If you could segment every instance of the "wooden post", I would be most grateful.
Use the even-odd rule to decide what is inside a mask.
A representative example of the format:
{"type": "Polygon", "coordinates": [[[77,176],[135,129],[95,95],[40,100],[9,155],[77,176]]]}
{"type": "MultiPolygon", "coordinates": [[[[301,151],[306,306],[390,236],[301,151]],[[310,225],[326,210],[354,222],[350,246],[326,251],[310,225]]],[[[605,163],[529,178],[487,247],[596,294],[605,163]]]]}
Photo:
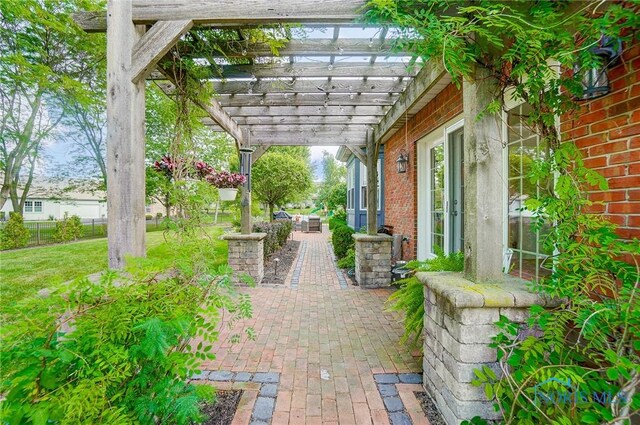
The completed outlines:
{"type": "Polygon", "coordinates": [[[503,262],[503,200],[502,196],[504,183],[502,140],[501,133],[501,121],[491,114],[485,114],[478,120],[478,116],[499,93],[497,83],[489,72],[476,64],[471,81],[464,81],[463,88],[464,120],[464,175],[465,179],[464,208],[464,254],[465,258],[464,273],[466,278],[475,282],[499,282],[503,280],[502,266],[503,262]]]}
{"type": "Polygon", "coordinates": [[[377,167],[378,151],[375,140],[374,133],[372,130],[367,130],[367,165],[367,233],[370,235],[377,235],[377,182],[378,178],[377,173],[377,167]]]}
{"type": "Polygon", "coordinates": [[[132,1],[109,0],[107,6],[107,158],[108,254],[110,268],[123,268],[126,255],[137,256],[145,256],[145,175],[144,150],[145,84],[144,80],[132,84],[132,52],[135,44],[141,37],[145,27],[135,27],[132,18],[132,1]]]}

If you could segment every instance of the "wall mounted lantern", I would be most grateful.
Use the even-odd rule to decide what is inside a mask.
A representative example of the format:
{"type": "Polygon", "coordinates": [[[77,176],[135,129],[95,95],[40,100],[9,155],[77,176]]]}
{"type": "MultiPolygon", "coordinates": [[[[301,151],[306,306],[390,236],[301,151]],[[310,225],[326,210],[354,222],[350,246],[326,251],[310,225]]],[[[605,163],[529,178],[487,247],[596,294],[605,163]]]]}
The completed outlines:
{"type": "Polygon", "coordinates": [[[577,100],[591,100],[608,94],[610,89],[607,70],[622,53],[622,40],[609,37],[603,35],[595,46],[590,51],[601,58],[600,64],[592,68],[588,68],[580,69],[576,67],[573,72],[581,73],[582,93],[577,100]]]}
{"type": "Polygon", "coordinates": [[[251,191],[251,158],[253,150],[252,148],[246,148],[244,147],[239,149],[240,153],[240,173],[246,177],[246,187],[249,192],[251,191]]]}
{"type": "Polygon", "coordinates": [[[401,150],[397,160],[396,159],[397,171],[399,173],[406,173],[407,171],[407,166],[409,161],[408,154],[404,149],[402,150],[401,150]]]}

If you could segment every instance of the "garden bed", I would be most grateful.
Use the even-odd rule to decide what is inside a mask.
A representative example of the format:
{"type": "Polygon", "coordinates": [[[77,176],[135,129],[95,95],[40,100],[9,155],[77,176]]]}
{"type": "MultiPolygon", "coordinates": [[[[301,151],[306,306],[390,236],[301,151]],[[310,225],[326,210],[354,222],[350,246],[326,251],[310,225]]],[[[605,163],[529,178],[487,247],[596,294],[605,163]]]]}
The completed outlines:
{"type": "Polygon", "coordinates": [[[300,241],[288,240],[282,248],[270,256],[265,265],[264,276],[262,282],[264,284],[284,284],[288,274],[297,256],[299,249],[300,241]],[[276,259],[280,260],[277,262],[274,260],[276,259]],[[276,268],[276,262],[277,264],[277,271],[276,268]]]}
{"type": "Polygon", "coordinates": [[[212,403],[207,403],[202,406],[202,412],[206,419],[203,423],[203,425],[230,425],[232,422],[243,392],[242,390],[218,390],[216,394],[216,400],[212,403]]]}
{"type": "Polygon", "coordinates": [[[446,425],[439,412],[432,398],[425,392],[417,392],[413,392],[420,403],[423,410],[428,419],[430,425],[446,425]]]}

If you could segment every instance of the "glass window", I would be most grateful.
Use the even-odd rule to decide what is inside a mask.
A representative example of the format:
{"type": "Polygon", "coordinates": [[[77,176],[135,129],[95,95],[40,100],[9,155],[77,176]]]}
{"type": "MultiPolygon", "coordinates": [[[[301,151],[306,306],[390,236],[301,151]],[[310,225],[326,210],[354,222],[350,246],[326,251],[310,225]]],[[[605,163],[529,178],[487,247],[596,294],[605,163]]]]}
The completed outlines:
{"type": "Polygon", "coordinates": [[[445,228],[444,221],[444,208],[445,202],[444,198],[445,194],[444,186],[445,182],[444,169],[444,145],[440,144],[430,149],[430,179],[431,197],[430,201],[431,221],[431,249],[434,254],[438,248],[444,253],[444,232],[445,228]]]}
{"type": "Polygon", "coordinates": [[[29,213],[33,212],[33,201],[25,201],[24,207],[24,211],[25,213],[29,213]]]}
{"type": "Polygon", "coordinates": [[[34,204],[34,212],[41,213],[43,210],[43,205],[42,201],[35,201],[34,204]]]}
{"type": "Polygon", "coordinates": [[[508,158],[508,181],[507,214],[506,227],[508,248],[513,251],[509,273],[528,280],[536,280],[551,273],[551,265],[547,260],[552,252],[543,248],[545,235],[549,233],[549,228],[536,229],[532,228],[535,218],[532,212],[523,210],[525,201],[532,197],[538,197],[543,188],[532,182],[529,176],[534,162],[548,155],[548,146],[527,126],[526,121],[531,109],[528,105],[524,104],[514,108],[508,112],[507,123],[509,127],[507,152],[508,158]]]}
{"type": "Polygon", "coordinates": [[[355,193],[355,162],[353,162],[348,166],[347,183],[347,209],[350,210],[354,209],[355,193]]]}
{"type": "Polygon", "coordinates": [[[362,163],[360,163],[360,209],[363,210],[367,209],[367,183],[368,179],[366,166],[362,163]]]}

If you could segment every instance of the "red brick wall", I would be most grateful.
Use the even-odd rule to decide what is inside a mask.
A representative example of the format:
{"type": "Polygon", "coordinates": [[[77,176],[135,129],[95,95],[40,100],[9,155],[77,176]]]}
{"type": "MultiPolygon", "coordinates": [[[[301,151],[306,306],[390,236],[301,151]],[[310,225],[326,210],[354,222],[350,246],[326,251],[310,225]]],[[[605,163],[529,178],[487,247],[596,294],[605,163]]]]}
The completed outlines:
{"type": "Polygon", "coordinates": [[[409,236],[409,244],[404,244],[403,259],[415,259],[417,255],[417,170],[416,165],[417,155],[416,142],[436,128],[462,113],[462,93],[454,85],[450,84],[412,118],[408,122],[408,128],[402,127],[384,145],[385,189],[385,223],[394,227],[394,233],[409,236]],[[396,161],[402,148],[409,153],[409,163],[407,173],[403,174],[397,174],[396,161]],[[408,136],[405,141],[405,129],[408,136]]]}
{"type": "Polygon", "coordinates": [[[573,139],[584,155],[586,165],[596,170],[608,180],[609,190],[605,192],[595,191],[590,194],[593,201],[602,201],[603,205],[596,205],[591,212],[602,213],[619,226],[619,235],[624,238],[640,238],[640,43],[636,41],[632,46],[625,46],[621,61],[608,72],[611,90],[608,95],[591,101],[585,101],[578,112],[562,117],[561,128],[563,141],[573,139]]]}

